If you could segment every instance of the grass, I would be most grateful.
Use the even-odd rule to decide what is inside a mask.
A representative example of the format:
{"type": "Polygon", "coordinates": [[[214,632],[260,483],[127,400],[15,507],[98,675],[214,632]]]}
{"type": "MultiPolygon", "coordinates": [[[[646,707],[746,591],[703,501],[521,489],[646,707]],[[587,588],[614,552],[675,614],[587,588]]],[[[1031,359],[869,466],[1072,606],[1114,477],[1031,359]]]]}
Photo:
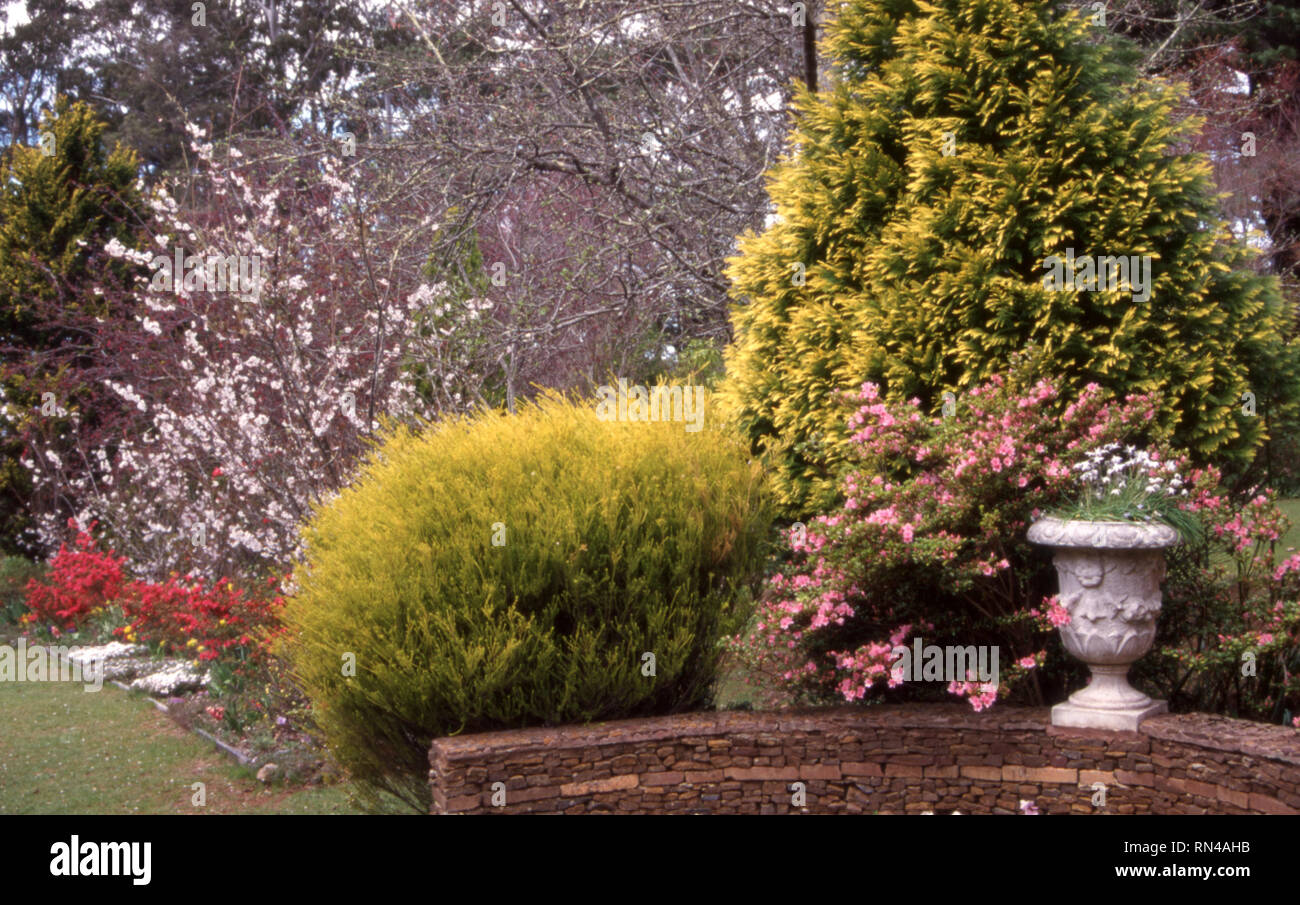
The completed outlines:
{"type": "Polygon", "coordinates": [[[94,694],[73,683],[4,683],[0,683],[0,814],[270,814],[354,814],[344,786],[291,787],[261,784],[250,769],[236,764],[207,743],[179,727],[145,700],[109,685],[94,694]],[[194,782],[205,783],[206,806],[193,805],[194,782]]]}
{"type": "Polygon", "coordinates": [[[1280,499],[1277,504],[1291,523],[1291,528],[1279,541],[1277,547],[1279,554],[1285,551],[1290,547],[1300,548],[1300,499],[1280,499]]]}

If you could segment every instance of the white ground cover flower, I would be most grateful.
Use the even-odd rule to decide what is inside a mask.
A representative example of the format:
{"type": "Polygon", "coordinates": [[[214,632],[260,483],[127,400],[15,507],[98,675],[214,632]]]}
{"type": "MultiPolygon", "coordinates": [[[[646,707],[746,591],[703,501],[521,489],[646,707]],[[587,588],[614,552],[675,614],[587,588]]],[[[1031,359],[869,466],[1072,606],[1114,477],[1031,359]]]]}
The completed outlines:
{"type": "Polygon", "coordinates": [[[193,690],[204,687],[208,684],[208,676],[184,661],[168,661],[160,670],[136,679],[131,684],[131,689],[140,690],[153,695],[170,695],[183,690],[193,690]]]}
{"type": "Polygon", "coordinates": [[[108,660],[136,656],[146,652],[146,648],[140,645],[135,645],[116,641],[101,645],[81,647],[69,654],[68,660],[83,664],[96,660],[108,660]]]}

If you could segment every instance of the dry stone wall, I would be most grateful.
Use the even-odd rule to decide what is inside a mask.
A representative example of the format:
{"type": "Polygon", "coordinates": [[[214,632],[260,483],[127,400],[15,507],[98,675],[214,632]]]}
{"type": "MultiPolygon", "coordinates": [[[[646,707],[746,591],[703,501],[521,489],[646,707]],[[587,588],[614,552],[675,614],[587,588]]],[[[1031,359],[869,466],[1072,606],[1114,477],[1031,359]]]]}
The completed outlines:
{"type": "Polygon", "coordinates": [[[1203,714],[1162,715],[1145,720],[1137,733],[1051,727],[1049,710],[999,707],[980,714],[956,704],[896,706],[809,712],[716,712],[436,739],[430,753],[433,813],[881,813],[1014,813],[1028,800],[1043,814],[1224,813],[1300,814],[1300,731],[1203,714]]]}

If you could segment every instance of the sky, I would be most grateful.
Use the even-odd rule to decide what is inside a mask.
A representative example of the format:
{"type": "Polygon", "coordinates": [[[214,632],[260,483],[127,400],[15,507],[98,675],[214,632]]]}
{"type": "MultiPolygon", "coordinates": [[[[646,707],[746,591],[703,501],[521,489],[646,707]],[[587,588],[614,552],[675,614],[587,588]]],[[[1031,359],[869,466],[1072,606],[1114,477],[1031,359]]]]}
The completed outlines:
{"type": "Polygon", "coordinates": [[[2,4],[6,14],[6,19],[10,26],[24,24],[28,21],[25,0],[10,0],[2,4]]]}

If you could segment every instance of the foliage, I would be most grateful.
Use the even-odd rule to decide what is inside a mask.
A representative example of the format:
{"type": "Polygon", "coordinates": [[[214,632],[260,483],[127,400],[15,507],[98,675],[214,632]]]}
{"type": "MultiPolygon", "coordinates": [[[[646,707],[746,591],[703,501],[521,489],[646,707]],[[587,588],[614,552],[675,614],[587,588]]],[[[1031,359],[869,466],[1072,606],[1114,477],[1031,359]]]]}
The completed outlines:
{"type": "Polygon", "coordinates": [[[747,461],[738,441],[713,425],[692,433],[681,423],[602,420],[591,407],[549,396],[510,415],[498,412],[441,422],[420,435],[404,428],[391,430],[354,483],[317,511],[306,531],[306,561],[295,577],[302,587],[286,608],[286,650],[333,752],[356,780],[373,790],[388,790],[427,812],[427,751],[433,737],[454,733],[671,712],[705,704],[717,671],[718,640],[747,615],[748,586],[761,565],[769,518],[756,465],[747,461]]]}
{"type": "Polygon", "coordinates": [[[708,387],[711,393],[718,383],[725,375],[725,365],[723,356],[716,343],[703,339],[689,339],[675,355],[675,366],[668,370],[672,377],[689,384],[699,383],[708,387]]]}
{"type": "Polygon", "coordinates": [[[76,511],[59,491],[74,474],[84,481],[98,472],[84,453],[106,433],[118,432],[128,411],[102,381],[116,375],[120,363],[104,340],[104,324],[130,317],[123,307],[86,290],[90,282],[118,285],[130,269],[99,251],[106,242],[133,245],[139,201],[135,187],[137,159],[129,150],[104,146],[104,125],[86,105],[60,98],[41,120],[41,143],[32,146],[12,145],[0,157],[0,459],[0,549],[35,551],[31,514],[40,511],[49,524],[59,525],[76,511]],[[24,457],[48,477],[39,481],[19,464],[24,457]]]}
{"type": "Polygon", "coordinates": [[[1188,508],[1209,526],[1203,538],[1168,551],[1168,567],[1154,650],[1135,665],[1134,674],[1177,709],[1220,713],[1272,722],[1288,722],[1300,713],[1300,553],[1277,549],[1290,524],[1270,491],[1264,490],[1240,500],[1222,492],[1219,472],[1211,467],[1194,474],[1188,508]]]}
{"type": "Polygon", "coordinates": [[[1248,253],[1220,219],[1205,158],[1181,152],[1197,124],[1173,117],[1180,93],[1161,80],[1140,81],[1127,52],[1076,13],[1059,13],[1054,2],[1003,0],[850,0],[829,25],[822,48],[837,75],[828,89],[798,95],[791,155],[772,171],[769,188],[777,213],[764,233],[744,235],[729,271],[738,303],[725,398],[756,447],[770,454],[778,493],[793,516],[829,507],[851,442],[832,400],[839,388],[872,381],[890,403],[918,397],[925,412],[937,412],[945,391],[959,396],[1006,367],[1013,352],[1037,344],[1036,373],[1076,393],[1091,382],[1117,396],[1150,394],[1160,426],[1199,463],[1214,457],[1240,471],[1266,434],[1265,417],[1279,424],[1296,408],[1298,367],[1282,336],[1288,324],[1275,279],[1250,272],[1248,253]],[[1051,257],[1150,256],[1149,299],[1123,285],[1093,290],[1043,285],[1051,257]],[[1258,417],[1244,410],[1246,392],[1256,394],[1258,417]]]}
{"type": "Polygon", "coordinates": [[[30,581],[42,579],[46,571],[45,566],[22,557],[6,556],[0,558],[0,624],[16,624],[27,614],[26,587],[30,581]]]}

